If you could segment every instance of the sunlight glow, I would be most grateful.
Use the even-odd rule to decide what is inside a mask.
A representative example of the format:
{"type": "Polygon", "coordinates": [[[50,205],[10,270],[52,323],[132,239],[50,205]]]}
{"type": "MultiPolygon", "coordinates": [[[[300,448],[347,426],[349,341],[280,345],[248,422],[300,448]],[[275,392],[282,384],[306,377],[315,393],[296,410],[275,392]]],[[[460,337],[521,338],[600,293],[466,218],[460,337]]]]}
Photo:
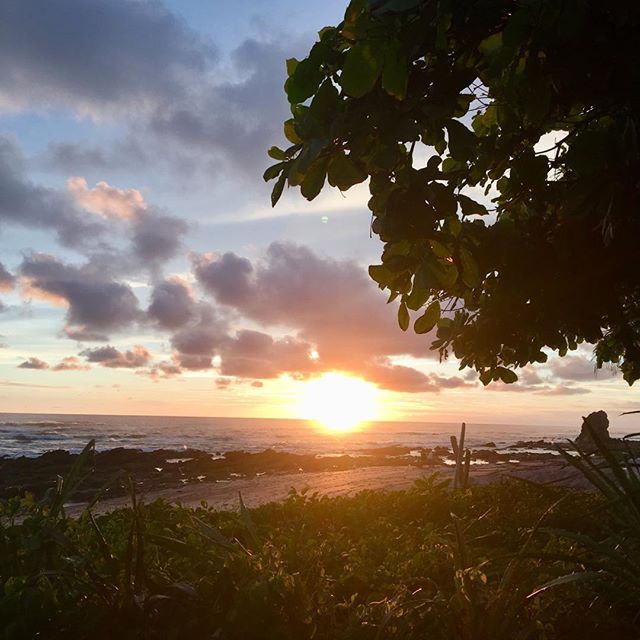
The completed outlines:
{"type": "Polygon", "coordinates": [[[377,389],[371,384],[360,379],[351,377],[340,373],[326,373],[322,377],[305,383],[298,407],[298,412],[301,418],[312,420],[318,423],[328,430],[334,432],[345,432],[354,430],[362,423],[377,418],[379,413],[377,389]]]}

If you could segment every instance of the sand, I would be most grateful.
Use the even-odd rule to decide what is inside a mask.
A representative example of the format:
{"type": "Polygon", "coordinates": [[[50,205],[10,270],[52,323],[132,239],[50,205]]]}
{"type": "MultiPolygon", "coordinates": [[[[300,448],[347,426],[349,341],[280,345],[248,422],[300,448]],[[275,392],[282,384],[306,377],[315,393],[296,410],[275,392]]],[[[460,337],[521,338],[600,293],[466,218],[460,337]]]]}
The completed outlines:
{"type": "MultiPolygon", "coordinates": [[[[203,500],[211,507],[218,510],[237,510],[239,491],[247,507],[255,507],[265,503],[284,500],[292,488],[331,497],[335,496],[352,495],[365,490],[381,490],[390,491],[410,488],[416,480],[429,475],[433,472],[433,468],[412,466],[372,466],[348,470],[271,474],[250,478],[240,478],[224,482],[192,484],[176,489],[167,489],[142,493],[141,498],[147,503],[159,499],[192,507],[199,506],[203,500]]],[[[486,464],[471,467],[471,480],[473,484],[486,484],[510,476],[542,483],[558,484],[581,489],[590,488],[580,475],[561,461],[545,461],[541,462],[523,462],[511,465],[486,464]]],[[[128,506],[128,498],[121,497],[101,501],[94,507],[94,512],[101,513],[128,506]]],[[[78,516],[83,508],[82,502],[67,506],[67,513],[78,516]]],[[[453,478],[453,468],[437,467],[441,478],[453,478]]]]}

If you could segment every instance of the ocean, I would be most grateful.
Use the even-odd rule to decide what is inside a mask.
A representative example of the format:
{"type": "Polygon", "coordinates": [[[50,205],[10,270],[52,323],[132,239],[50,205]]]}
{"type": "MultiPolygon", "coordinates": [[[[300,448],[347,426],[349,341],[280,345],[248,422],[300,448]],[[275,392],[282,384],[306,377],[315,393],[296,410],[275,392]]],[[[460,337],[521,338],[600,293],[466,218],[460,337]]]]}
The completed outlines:
{"type": "MultiPolygon", "coordinates": [[[[234,450],[258,452],[269,448],[280,451],[329,455],[358,452],[364,449],[399,445],[413,448],[449,445],[450,435],[459,433],[460,423],[412,422],[373,422],[362,425],[358,430],[346,433],[332,433],[313,423],[301,420],[243,418],[182,417],[0,413],[0,456],[36,456],[50,450],[63,449],[74,452],[81,450],[89,440],[95,439],[98,451],[122,447],[150,450],[162,448],[180,450],[191,448],[223,453],[234,450]]],[[[499,447],[509,446],[520,440],[562,441],[577,436],[577,429],[548,426],[468,423],[467,428],[467,444],[473,447],[492,441],[499,447]]]]}

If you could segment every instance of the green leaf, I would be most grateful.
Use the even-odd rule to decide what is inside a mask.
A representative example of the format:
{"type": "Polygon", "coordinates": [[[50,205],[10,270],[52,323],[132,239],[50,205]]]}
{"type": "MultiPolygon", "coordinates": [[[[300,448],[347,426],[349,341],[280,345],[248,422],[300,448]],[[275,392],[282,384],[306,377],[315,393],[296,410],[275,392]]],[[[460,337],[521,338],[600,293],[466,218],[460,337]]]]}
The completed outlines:
{"type": "Polygon", "coordinates": [[[345,191],[355,184],[363,182],[367,177],[367,173],[355,163],[353,159],[341,152],[333,156],[329,162],[328,173],[328,180],[331,186],[338,187],[340,190],[345,191]]]}
{"type": "Polygon", "coordinates": [[[476,141],[475,135],[458,120],[449,120],[446,125],[448,136],[448,143],[451,156],[457,160],[465,161],[469,159],[472,154],[475,147],[476,141]]]}
{"type": "Polygon", "coordinates": [[[489,105],[484,112],[482,112],[475,116],[472,122],[472,128],[477,135],[485,135],[492,129],[498,125],[498,121],[497,117],[498,111],[496,105],[489,105]]]}
{"type": "Polygon", "coordinates": [[[281,196],[286,182],[287,176],[286,172],[283,172],[280,176],[274,187],[272,191],[271,198],[272,207],[275,207],[281,196]]]}
{"type": "Polygon", "coordinates": [[[364,96],[373,88],[381,73],[383,58],[383,50],[379,47],[375,47],[368,43],[358,42],[347,52],[342,73],[340,77],[340,83],[347,95],[357,98],[364,96]]]}
{"type": "Polygon", "coordinates": [[[427,197],[430,203],[435,209],[439,218],[449,217],[455,215],[457,208],[457,203],[451,186],[445,185],[433,180],[425,189],[427,197]]]}
{"type": "Polygon", "coordinates": [[[426,303],[430,296],[431,290],[427,289],[421,288],[415,284],[415,278],[414,283],[411,293],[407,296],[406,301],[407,307],[412,310],[416,311],[422,307],[426,303]]]}
{"type": "Polygon", "coordinates": [[[417,319],[414,324],[414,331],[418,334],[425,334],[432,330],[435,326],[440,318],[441,312],[440,302],[436,300],[429,305],[422,316],[417,319]]]}
{"type": "Polygon", "coordinates": [[[441,258],[449,258],[451,255],[451,249],[447,246],[435,240],[430,240],[429,243],[434,254],[441,258]]]}
{"type": "Polygon", "coordinates": [[[461,246],[459,254],[462,271],[461,276],[465,285],[472,289],[479,286],[482,281],[478,266],[476,261],[472,254],[467,250],[461,246]]]}
{"type": "Polygon", "coordinates": [[[510,384],[515,382],[519,379],[515,372],[511,370],[504,367],[496,367],[495,372],[498,376],[505,384],[510,384]]]}
{"type": "MultiPolygon", "coordinates": [[[[314,94],[323,78],[323,74],[317,62],[308,58],[296,64],[292,74],[285,83],[285,89],[290,103],[297,104],[302,103],[314,94]]],[[[287,67],[294,66],[293,63],[287,67]]]]}
{"type": "Polygon", "coordinates": [[[333,118],[340,100],[338,92],[331,79],[327,78],[320,86],[313,99],[310,106],[310,111],[317,120],[321,122],[325,122],[333,118]]]}
{"type": "Polygon", "coordinates": [[[398,312],[398,323],[402,331],[406,331],[409,327],[410,319],[409,313],[405,302],[401,302],[398,312]]]}
{"type": "Polygon", "coordinates": [[[287,157],[284,151],[275,146],[269,148],[267,153],[272,159],[283,161],[287,159],[287,157]]]}
{"type": "Polygon", "coordinates": [[[290,119],[285,121],[283,127],[285,136],[288,140],[294,144],[301,144],[302,140],[297,133],[295,127],[295,123],[294,119],[290,119]]]}
{"type": "Polygon", "coordinates": [[[382,73],[382,87],[388,94],[399,100],[403,100],[406,96],[408,81],[408,65],[406,57],[401,54],[397,45],[395,46],[388,45],[385,51],[384,67],[382,73]]]}
{"type": "Polygon", "coordinates": [[[467,196],[459,193],[458,198],[462,211],[462,214],[466,216],[478,215],[479,216],[487,215],[488,213],[486,207],[467,196]]]}
{"type": "Polygon", "coordinates": [[[286,60],[286,65],[287,73],[288,77],[290,77],[294,74],[299,62],[296,58],[290,58],[286,60]]]}
{"type": "Polygon", "coordinates": [[[385,286],[389,284],[393,280],[395,276],[383,265],[371,265],[368,269],[368,273],[373,280],[379,284],[385,286]]]}
{"type": "Polygon", "coordinates": [[[279,163],[272,165],[266,169],[263,175],[263,181],[267,182],[273,179],[279,175],[282,171],[286,164],[285,162],[279,162],[279,163]]]}
{"type": "Polygon", "coordinates": [[[309,201],[313,200],[321,191],[325,183],[327,162],[324,158],[313,162],[307,170],[301,185],[301,193],[309,201]]]}

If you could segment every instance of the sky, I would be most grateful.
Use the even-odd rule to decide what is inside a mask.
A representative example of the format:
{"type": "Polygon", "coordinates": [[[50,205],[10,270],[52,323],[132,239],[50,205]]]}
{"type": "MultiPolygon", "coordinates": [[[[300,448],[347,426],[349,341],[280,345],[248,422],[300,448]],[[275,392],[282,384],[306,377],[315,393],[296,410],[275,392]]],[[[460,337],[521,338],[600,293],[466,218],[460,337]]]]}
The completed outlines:
{"type": "MultiPolygon", "coordinates": [[[[290,0],[172,0],[4,0],[0,6],[0,411],[275,417],[298,417],[299,400],[309,382],[333,371],[365,380],[377,390],[380,419],[563,425],[581,424],[580,416],[601,408],[615,415],[638,407],[635,393],[614,369],[595,372],[592,350],[587,344],[571,355],[522,371],[518,384],[481,386],[475,373],[429,351],[430,337],[400,332],[395,309],[367,275],[366,267],[379,261],[381,241],[370,237],[366,184],[344,193],[326,190],[311,204],[292,189],[273,210],[261,174],[269,163],[268,146],[283,144],[282,123],[289,113],[283,90],[286,58],[303,57],[324,25],[339,23],[346,2],[301,3],[290,0]]],[[[628,418],[617,418],[612,424],[629,428],[628,418]]]]}

